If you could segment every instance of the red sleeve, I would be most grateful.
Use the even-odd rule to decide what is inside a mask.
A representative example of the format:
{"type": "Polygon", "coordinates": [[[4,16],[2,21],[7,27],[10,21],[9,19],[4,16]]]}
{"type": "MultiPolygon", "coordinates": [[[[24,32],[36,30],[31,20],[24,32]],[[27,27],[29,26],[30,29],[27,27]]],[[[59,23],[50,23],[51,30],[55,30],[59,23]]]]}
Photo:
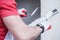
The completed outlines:
{"type": "Polygon", "coordinates": [[[15,0],[0,0],[0,15],[1,17],[5,17],[13,15],[18,15],[18,10],[17,12],[16,4],[15,0]]]}

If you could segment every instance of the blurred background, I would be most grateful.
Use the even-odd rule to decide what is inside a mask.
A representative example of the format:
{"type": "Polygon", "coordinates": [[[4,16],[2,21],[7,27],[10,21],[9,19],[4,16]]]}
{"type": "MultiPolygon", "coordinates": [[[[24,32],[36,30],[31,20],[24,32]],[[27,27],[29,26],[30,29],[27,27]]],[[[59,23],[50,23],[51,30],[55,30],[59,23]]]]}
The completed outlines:
{"type": "Polygon", "coordinates": [[[49,12],[55,9],[57,9],[59,12],[59,14],[56,15],[48,21],[51,23],[52,27],[52,29],[48,31],[47,31],[41,35],[41,40],[60,40],[60,4],[60,0],[41,0],[41,17],[43,17],[49,12]]]}

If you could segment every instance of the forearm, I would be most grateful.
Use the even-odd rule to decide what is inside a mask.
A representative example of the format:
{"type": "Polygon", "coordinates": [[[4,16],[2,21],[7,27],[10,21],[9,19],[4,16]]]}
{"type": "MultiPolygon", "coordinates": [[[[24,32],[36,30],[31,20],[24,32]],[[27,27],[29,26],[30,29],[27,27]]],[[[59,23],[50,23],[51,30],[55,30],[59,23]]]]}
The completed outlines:
{"type": "MultiPolygon", "coordinates": [[[[36,40],[34,39],[26,39],[27,40],[36,40]]],[[[14,40],[19,40],[15,38],[14,40]]],[[[25,39],[21,39],[21,40],[25,40],[25,39]]]]}
{"type": "Polygon", "coordinates": [[[35,39],[33,38],[35,36],[35,38],[41,33],[41,29],[37,27],[33,28],[32,27],[29,27],[24,23],[19,16],[9,16],[9,17],[4,17],[3,20],[6,26],[16,39],[18,39],[18,40],[32,40],[32,38],[35,39]],[[36,35],[36,36],[35,35],[36,35]]]}

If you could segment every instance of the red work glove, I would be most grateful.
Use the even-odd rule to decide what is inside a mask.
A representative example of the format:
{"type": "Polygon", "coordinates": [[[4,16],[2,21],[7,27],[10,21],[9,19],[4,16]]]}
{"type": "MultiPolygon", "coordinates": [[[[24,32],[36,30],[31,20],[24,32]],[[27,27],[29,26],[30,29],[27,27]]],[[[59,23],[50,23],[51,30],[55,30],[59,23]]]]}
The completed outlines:
{"type": "Polygon", "coordinates": [[[21,17],[27,17],[27,13],[26,15],[27,10],[24,8],[20,9],[19,8],[18,12],[21,17]]]}

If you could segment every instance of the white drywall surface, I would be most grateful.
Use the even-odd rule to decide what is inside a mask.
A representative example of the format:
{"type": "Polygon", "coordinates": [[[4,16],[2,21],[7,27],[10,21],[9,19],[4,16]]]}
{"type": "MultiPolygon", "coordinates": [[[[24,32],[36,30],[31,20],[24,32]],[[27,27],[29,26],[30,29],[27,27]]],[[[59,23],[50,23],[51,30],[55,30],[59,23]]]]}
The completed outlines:
{"type": "MultiPolygon", "coordinates": [[[[41,35],[41,40],[60,40],[60,13],[58,14],[56,15],[48,21],[51,23],[52,27],[52,29],[48,31],[47,31],[41,35]]],[[[43,16],[45,15],[49,12],[55,9],[55,8],[60,12],[60,0],[41,0],[41,17],[45,17],[43,16]]]]}

